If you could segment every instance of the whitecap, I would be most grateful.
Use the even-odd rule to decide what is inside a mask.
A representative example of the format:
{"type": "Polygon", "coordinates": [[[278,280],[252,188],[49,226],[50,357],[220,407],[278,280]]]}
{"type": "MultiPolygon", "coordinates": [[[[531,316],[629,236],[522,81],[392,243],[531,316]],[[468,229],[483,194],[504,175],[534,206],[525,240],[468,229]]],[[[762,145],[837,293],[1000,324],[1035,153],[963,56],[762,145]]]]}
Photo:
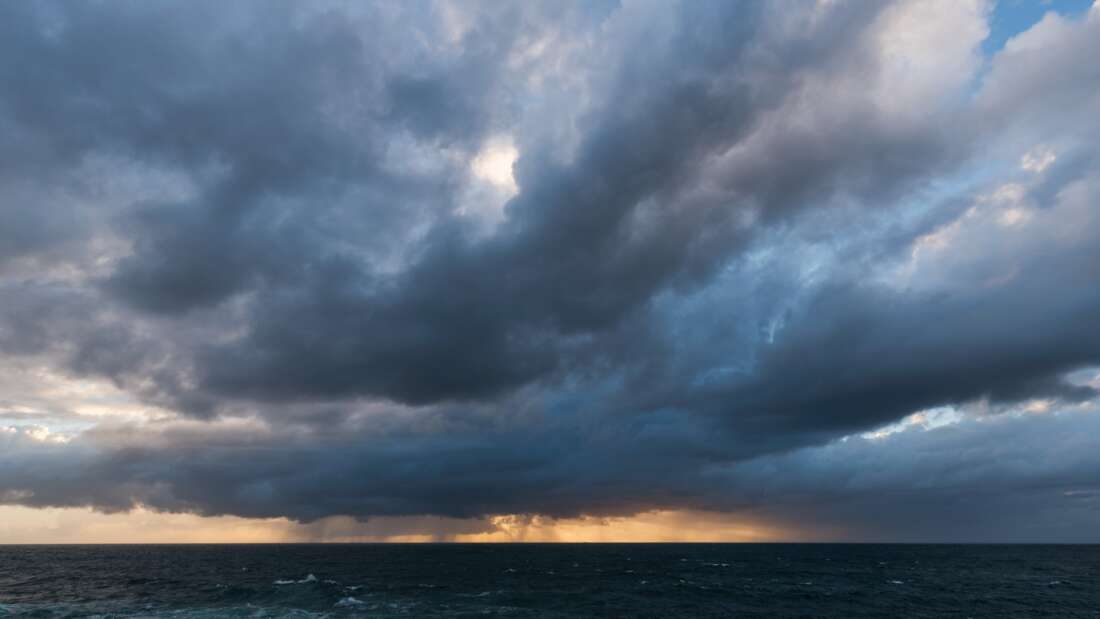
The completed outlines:
{"type": "Polygon", "coordinates": [[[337,607],[352,607],[361,606],[367,603],[352,596],[348,596],[341,599],[334,605],[337,607]]]}
{"type": "Polygon", "coordinates": [[[278,585],[305,584],[310,583],[318,581],[317,580],[316,576],[311,573],[305,578],[300,580],[291,580],[281,579],[274,581],[274,585],[278,585]]]}

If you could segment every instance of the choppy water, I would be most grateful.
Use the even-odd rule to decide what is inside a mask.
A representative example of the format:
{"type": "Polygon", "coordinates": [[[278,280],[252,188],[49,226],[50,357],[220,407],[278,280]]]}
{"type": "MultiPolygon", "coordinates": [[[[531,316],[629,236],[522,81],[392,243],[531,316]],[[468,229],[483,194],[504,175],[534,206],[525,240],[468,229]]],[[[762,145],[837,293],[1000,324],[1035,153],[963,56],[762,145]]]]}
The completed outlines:
{"type": "Polygon", "coordinates": [[[1100,546],[700,545],[548,545],[0,546],[0,617],[344,617],[351,616],[690,617],[733,616],[834,617],[904,616],[917,617],[1100,617],[1100,546]]]}

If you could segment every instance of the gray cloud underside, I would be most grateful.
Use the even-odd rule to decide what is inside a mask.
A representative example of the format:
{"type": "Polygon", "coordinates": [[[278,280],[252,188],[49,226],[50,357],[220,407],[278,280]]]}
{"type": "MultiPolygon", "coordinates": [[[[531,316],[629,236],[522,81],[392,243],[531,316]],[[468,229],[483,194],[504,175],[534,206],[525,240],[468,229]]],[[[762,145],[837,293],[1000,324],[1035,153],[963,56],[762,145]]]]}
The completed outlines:
{"type": "Polygon", "coordinates": [[[664,506],[766,511],[778,520],[800,511],[884,538],[907,527],[928,539],[945,500],[976,519],[982,499],[1067,519],[1066,538],[1095,520],[1095,504],[1046,500],[1082,489],[1098,464],[1081,449],[1057,467],[999,465],[999,446],[1017,431],[1042,454],[1096,423],[1084,415],[905,433],[889,441],[830,442],[932,407],[985,401],[997,408],[1041,398],[1072,409],[1096,396],[1094,386],[1065,379],[1072,371],[1100,365],[1100,246],[1097,76],[1080,59],[1100,56],[1097,18],[1039,24],[1062,29],[1027,54],[1008,46],[972,80],[882,99],[890,67],[874,46],[892,6],[844,2],[819,16],[808,3],[766,5],[704,2],[627,7],[529,3],[488,11],[432,4],[311,7],[283,3],[90,6],[43,2],[0,5],[0,353],[76,376],[106,378],[144,402],[176,412],[187,429],[100,427],[62,445],[9,435],[0,490],[30,505],[89,505],[112,511],[142,503],[159,509],[312,519],[333,515],[625,514],[664,506]],[[490,231],[468,213],[478,200],[468,166],[489,139],[504,133],[516,142],[516,190],[490,231]],[[1031,238],[972,224],[974,206],[1003,182],[1017,184],[1037,223],[1031,238]],[[1057,160],[1038,174],[997,167],[993,181],[977,172],[985,161],[1012,161],[1036,143],[1058,148],[1057,160]],[[863,517],[886,487],[908,491],[895,528],[863,517]],[[954,225],[967,235],[930,263],[915,261],[921,241],[954,225]],[[853,463],[888,457],[882,479],[848,493],[853,463]],[[940,485],[945,469],[986,466],[989,476],[940,485]],[[221,429],[222,421],[255,420],[259,435],[221,429]],[[533,42],[546,39],[552,56],[527,65],[533,42]],[[778,484],[775,495],[758,491],[752,479],[778,484]],[[454,33],[453,10],[463,12],[464,31],[454,33]],[[1072,235],[1057,226],[1072,217],[1072,235]]]}

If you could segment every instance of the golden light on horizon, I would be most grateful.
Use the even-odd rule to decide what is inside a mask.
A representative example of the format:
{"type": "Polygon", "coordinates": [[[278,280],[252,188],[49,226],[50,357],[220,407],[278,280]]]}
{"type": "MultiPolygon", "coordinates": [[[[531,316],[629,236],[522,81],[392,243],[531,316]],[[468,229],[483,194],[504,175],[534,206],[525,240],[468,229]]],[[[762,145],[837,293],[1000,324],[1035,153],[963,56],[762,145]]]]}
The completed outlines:
{"type": "Polygon", "coordinates": [[[460,536],[462,541],[511,542],[736,542],[771,541],[796,537],[793,532],[721,513],[673,510],[664,510],[643,513],[625,517],[585,517],[557,520],[538,516],[532,517],[511,515],[494,517],[490,519],[496,530],[489,533],[460,536]]]}
{"type": "Polygon", "coordinates": [[[585,517],[561,519],[524,515],[503,515],[470,520],[436,517],[380,517],[363,522],[345,517],[335,517],[304,524],[281,518],[257,519],[228,516],[203,517],[195,514],[158,512],[140,508],[130,512],[107,514],[84,508],[33,508],[10,505],[0,507],[0,544],[105,543],[263,543],[324,542],[386,542],[409,543],[434,542],[485,543],[527,542],[734,542],[792,541],[805,538],[804,532],[721,513],[673,510],[647,512],[627,517],[585,517]]]}

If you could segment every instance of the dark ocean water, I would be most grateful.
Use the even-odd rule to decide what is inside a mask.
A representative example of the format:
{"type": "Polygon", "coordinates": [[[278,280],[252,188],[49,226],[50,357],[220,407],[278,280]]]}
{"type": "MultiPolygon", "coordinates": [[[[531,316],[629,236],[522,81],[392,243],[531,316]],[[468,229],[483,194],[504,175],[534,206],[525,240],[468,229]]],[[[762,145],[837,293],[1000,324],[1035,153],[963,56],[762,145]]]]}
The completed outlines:
{"type": "Polygon", "coordinates": [[[900,617],[1100,617],[1100,546],[751,545],[579,544],[575,545],[394,545],[0,546],[0,617],[465,617],[496,616],[543,617],[900,617]]]}

